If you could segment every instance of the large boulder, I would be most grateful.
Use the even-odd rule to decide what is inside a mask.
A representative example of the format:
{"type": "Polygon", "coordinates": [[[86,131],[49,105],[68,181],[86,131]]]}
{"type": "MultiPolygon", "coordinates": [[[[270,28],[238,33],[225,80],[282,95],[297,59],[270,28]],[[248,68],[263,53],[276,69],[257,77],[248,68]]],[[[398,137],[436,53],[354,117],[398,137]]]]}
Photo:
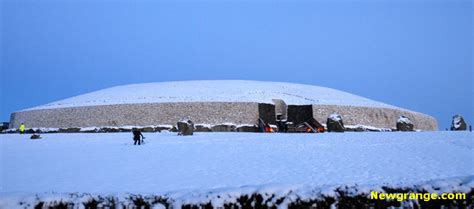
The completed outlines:
{"type": "Polygon", "coordinates": [[[159,132],[168,131],[172,131],[170,130],[174,127],[170,125],[160,125],[155,127],[155,131],[159,132]]]}
{"type": "Polygon", "coordinates": [[[413,123],[408,117],[401,115],[397,121],[396,125],[397,131],[413,131],[414,129],[414,125],[413,123]]]}
{"type": "Polygon", "coordinates": [[[334,113],[330,115],[329,116],[327,119],[327,124],[326,122],[328,132],[344,132],[345,130],[345,128],[342,119],[341,115],[337,114],[338,113],[334,113]]]}
{"type": "Polygon", "coordinates": [[[454,117],[453,115],[451,130],[454,131],[463,131],[467,130],[467,124],[465,122],[463,117],[459,115],[455,115],[454,117]]]}
{"type": "Polygon", "coordinates": [[[58,132],[61,133],[79,133],[81,129],[79,128],[60,128],[58,132]]]}
{"type": "Polygon", "coordinates": [[[197,124],[199,125],[195,125],[195,131],[198,132],[212,132],[211,127],[210,125],[202,124],[197,124]]]}
{"type": "Polygon", "coordinates": [[[236,131],[239,132],[259,132],[259,130],[258,126],[254,125],[240,125],[236,127],[236,131]]]}
{"type": "Polygon", "coordinates": [[[211,130],[213,131],[211,132],[235,132],[236,130],[236,126],[232,124],[220,124],[212,126],[211,130]]]}
{"type": "Polygon", "coordinates": [[[141,131],[144,132],[156,132],[155,128],[151,126],[149,126],[141,128],[141,131]]]}
{"type": "Polygon", "coordinates": [[[194,123],[190,120],[182,120],[178,122],[177,123],[178,131],[178,135],[186,136],[191,135],[193,135],[194,129],[194,123]]]}
{"type": "Polygon", "coordinates": [[[96,133],[100,131],[100,128],[96,127],[83,127],[85,128],[80,128],[80,132],[83,133],[96,133]]]}
{"type": "Polygon", "coordinates": [[[109,133],[113,133],[120,132],[120,128],[116,127],[101,127],[99,131],[100,132],[109,133]]]}

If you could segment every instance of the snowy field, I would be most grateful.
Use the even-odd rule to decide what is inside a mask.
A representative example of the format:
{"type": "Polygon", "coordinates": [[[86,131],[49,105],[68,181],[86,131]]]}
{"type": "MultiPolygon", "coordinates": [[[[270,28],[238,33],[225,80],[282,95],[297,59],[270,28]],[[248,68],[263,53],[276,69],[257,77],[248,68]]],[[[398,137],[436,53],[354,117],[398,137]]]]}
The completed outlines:
{"type": "Polygon", "coordinates": [[[197,133],[193,136],[186,137],[178,136],[174,133],[145,133],[145,145],[134,147],[131,133],[65,134],[42,134],[43,139],[30,140],[29,135],[7,134],[0,135],[0,204],[6,204],[9,198],[18,194],[31,195],[51,192],[64,193],[79,192],[105,194],[128,193],[151,194],[163,194],[174,192],[209,191],[238,188],[287,188],[320,187],[335,185],[392,185],[407,186],[433,180],[464,178],[473,178],[474,134],[469,132],[391,132],[371,133],[358,133],[289,134],[237,133],[197,133]]]}

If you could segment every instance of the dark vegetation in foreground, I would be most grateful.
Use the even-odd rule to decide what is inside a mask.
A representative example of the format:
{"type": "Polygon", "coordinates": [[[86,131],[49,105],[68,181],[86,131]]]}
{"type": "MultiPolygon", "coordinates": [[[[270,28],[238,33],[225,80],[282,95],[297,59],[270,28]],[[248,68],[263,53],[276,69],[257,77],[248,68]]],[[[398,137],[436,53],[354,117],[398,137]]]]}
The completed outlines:
{"type": "MultiPolygon", "coordinates": [[[[44,208],[51,209],[85,208],[89,209],[102,208],[124,209],[127,208],[142,208],[146,209],[157,208],[168,209],[177,207],[183,209],[234,209],[238,208],[247,209],[276,209],[282,206],[286,206],[290,209],[329,209],[333,207],[340,209],[384,209],[394,207],[398,208],[417,209],[473,209],[474,187],[466,195],[466,200],[432,200],[428,201],[420,200],[407,200],[402,202],[395,200],[371,200],[369,194],[357,191],[357,186],[352,187],[340,187],[334,190],[334,195],[326,196],[318,192],[314,192],[314,197],[308,198],[303,198],[297,195],[296,192],[289,191],[286,195],[281,196],[274,194],[256,192],[251,194],[243,194],[235,198],[225,199],[230,195],[209,193],[204,195],[201,201],[194,203],[179,203],[179,201],[166,196],[144,196],[131,194],[120,200],[116,197],[112,196],[95,196],[88,194],[69,194],[70,198],[64,198],[69,200],[57,200],[46,202],[38,198],[36,203],[30,203],[20,202],[21,207],[40,209],[44,208]],[[221,199],[223,204],[219,205],[213,205],[210,199],[221,199]]],[[[382,190],[387,193],[430,193],[423,189],[395,188],[382,187],[382,190]]]]}

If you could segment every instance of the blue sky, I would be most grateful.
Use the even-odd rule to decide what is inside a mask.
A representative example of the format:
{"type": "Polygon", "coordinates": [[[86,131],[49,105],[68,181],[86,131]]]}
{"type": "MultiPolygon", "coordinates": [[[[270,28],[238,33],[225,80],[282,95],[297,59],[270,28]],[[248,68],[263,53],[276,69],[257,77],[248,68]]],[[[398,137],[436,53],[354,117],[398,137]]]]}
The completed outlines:
{"type": "Polygon", "coordinates": [[[473,1],[417,1],[413,0],[391,1],[261,1],[59,1],[23,1],[3,0],[1,4],[1,108],[0,121],[8,121],[11,112],[43,104],[112,86],[134,83],[184,80],[239,79],[292,82],[325,86],[345,91],[394,105],[432,115],[438,119],[440,130],[449,127],[453,114],[463,114],[469,124],[474,122],[473,97],[473,1]]]}

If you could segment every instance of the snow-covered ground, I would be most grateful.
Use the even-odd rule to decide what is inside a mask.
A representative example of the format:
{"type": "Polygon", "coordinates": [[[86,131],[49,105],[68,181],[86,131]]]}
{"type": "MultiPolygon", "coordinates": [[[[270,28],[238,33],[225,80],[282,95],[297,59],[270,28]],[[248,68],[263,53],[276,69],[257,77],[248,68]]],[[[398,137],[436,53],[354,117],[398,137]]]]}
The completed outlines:
{"type": "Polygon", "coordinates": [[[107,194],[113,193],[165,194],[170,192],[209,191],[238,188],[285,188],[322,187],[330,185],[380,185],[385,184],[405,186],[433,180],[445,179],[470,178],[474,177],[474,134],[469,132],[366,132],[362,133],[285,134],[243,133],[197,133],[193,136],[178,136],[174,133],[145,133],[145,146],[133,146],[131,133],[71,134],[43,134],[40,140],[29,140],[30,135],[0,134],[0,205],[8,203],[8,198],[17,194],[30,195],[51,192],[67,193],[79,192],[107,194]]]}
{"type": "Polygon", "coordinates": [[[119,104],[147,103],[188,102],[249,102],[272,103],[272,99],[282,99],[288,104],[310,104],[333,105],[359,106],[376,107],[399,108],[393,106],[341,91],[324,87],[291,83],[275,82],[247,81],[242,80],[210,80],[206,81],[187,81],[135,84],[114,87],[89,93],[28,109],[28,110],[58,108],[84,106],[89,106],[119,104]]]}

